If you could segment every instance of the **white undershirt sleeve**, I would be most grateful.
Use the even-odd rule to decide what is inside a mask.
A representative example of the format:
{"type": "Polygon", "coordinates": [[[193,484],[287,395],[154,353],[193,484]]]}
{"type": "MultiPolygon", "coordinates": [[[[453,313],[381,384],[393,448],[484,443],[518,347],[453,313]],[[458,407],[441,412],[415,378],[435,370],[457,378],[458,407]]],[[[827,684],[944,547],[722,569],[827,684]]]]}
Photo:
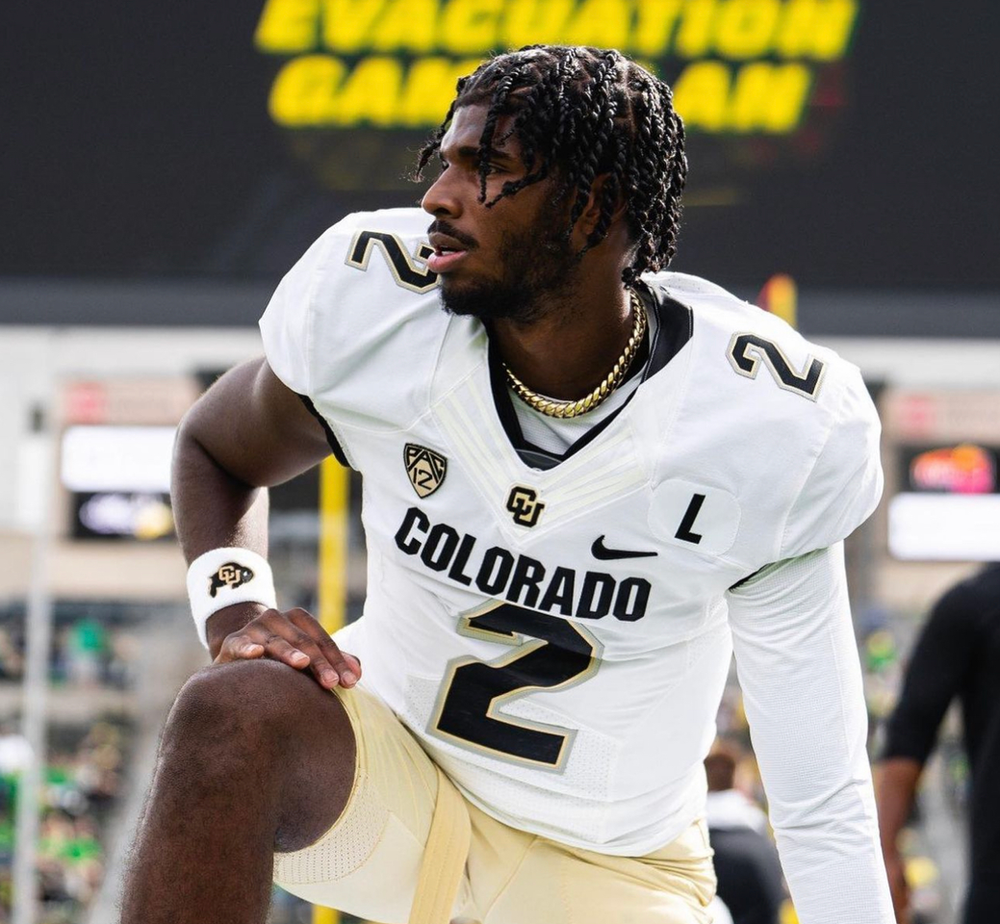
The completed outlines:
{"type": "Polygon", "coordinates": [[[867,718],[860,667],[849,608],[841,542],[834,546],[770,566],[728,593],[734,652],[754,749],[759,763],[782,865],[801,924],[893,924],[894,918],[880,847],[870,766],[866,750],[867,718]]]}

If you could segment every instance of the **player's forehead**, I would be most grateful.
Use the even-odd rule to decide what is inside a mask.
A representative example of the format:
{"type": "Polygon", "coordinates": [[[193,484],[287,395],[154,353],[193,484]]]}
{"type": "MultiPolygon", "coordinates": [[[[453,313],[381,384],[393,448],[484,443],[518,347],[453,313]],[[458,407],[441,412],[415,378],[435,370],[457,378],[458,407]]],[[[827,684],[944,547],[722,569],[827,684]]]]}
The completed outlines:
{"type": "MultiPolygon", "coordinates": [[[[488,118],[489,108],[485,103],[471,103],[457,107],[440,144],[440,153],[444,159],[450,161],[465,157],[474,157],[478,151],[488,118]]],[[[501,116],[498,120],[493,134],[492,145],[497,152],[515,157],[519,156],[520,146],[515,136],[505,137],[509,132],[513,116],[501,116]]]]}

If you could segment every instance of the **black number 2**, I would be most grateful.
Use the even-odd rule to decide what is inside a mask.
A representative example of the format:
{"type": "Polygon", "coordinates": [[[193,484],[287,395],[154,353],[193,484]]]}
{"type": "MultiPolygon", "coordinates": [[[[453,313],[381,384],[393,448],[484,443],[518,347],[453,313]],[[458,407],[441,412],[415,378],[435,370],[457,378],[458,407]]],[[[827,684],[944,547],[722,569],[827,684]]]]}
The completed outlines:
{"type": "MultiPolygon", "coordinates": [[[[357,233],[353,241],[346,260],[347,264],[363,271],[367,271],[372,249],[379,248],[385,257],[395,280],[399,286],[417,293],[427,293],[437,285],[437,275],[417,262],[406,250],[402,241],[394,234],[364,230],[357,233]]],[[[417,257],[423,261],[434,252],[428,243],[422,243],[417,251],[417,257]]]]}
{"type": "Polygon", "coordinates": [[[554,769],[564,767],[576,730],[502,715],[501,707],[533,691],[562,689],[579,683],[596,673],[601,645],[588,631],[570,621],[505,603],[481,614],[463,619],[459,629],[463,635],[516,646],[511,653],[487,662],[465,657],[452,661],[430,728],[432,733],[494,757],[554,769]]]}
{"type": "Polygon", "coordinates": [[[825,363],[814,357],[807,357],[803,374],[796,373],[778,345],[771,341],[750,333],[736,333],[730,342],[728,357],[735,371],[749,378],[756,378],[761,359],[768,368],[779,387],[799,394],[811,400],[816,400],[825,370],[825,363]]]}

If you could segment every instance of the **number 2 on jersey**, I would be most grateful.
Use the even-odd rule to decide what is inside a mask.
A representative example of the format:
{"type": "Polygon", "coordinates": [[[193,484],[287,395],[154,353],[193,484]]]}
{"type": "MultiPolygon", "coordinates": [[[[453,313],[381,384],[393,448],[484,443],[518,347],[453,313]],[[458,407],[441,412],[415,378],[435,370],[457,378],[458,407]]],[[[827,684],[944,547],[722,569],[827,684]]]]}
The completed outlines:
{"type": "Polygon", "coordinates": [[[503,602],[488,611],[462,620],[458,632],[471,637],[516,646],[513,651],[488,662],[464,657],[451,663],[430,729],[434,734],[495,757],[542,768],[561,769],[566,762],[575,730],[501,714],[501,707],[534,691],[564,689],[579,683],[596,673],[602,645],[585,629],[569,621],[503,602]]]}
{"type": "MultiPolygon", "coordinates": [[[[346,261],[347,265],[367,272],[373,249],[380,249],[397,285],[410,291],[422,294],[431,291],[437,284],[437,275],[416,261],[407,251],[402,240],[398,236],[385,232],[362,230],[356,234],[352,242],[346,261]]],[[[418,247],[416,256],[423,262],[434,250],[425,242],[418,247]]]]}
{"type": "Polygon", "coordinates": [[[796,373],[778,345],[774,342],[750,333],[736,333],[732,338],[727,355],[734,371],[751,379],[756,377],[761,360],[765,364],[779,387],[812,400],[816,400],[825,370],[825,363],[814,357],[808,356],[803,374],[796,373]]]}

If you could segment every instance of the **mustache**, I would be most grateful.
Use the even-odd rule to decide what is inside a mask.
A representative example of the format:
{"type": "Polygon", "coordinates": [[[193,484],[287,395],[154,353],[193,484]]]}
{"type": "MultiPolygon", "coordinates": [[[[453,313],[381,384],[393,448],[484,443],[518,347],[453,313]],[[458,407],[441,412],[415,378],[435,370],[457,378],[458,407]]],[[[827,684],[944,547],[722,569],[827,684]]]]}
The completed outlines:
{"type": "Polygon", "coordinates": [[[451,224],[445,220],[437,219],[431,223],[427,231],[428,235],[436,233],[447,235],[470,250],[478,246],[474,238],[460,231],[451,224]]]}

